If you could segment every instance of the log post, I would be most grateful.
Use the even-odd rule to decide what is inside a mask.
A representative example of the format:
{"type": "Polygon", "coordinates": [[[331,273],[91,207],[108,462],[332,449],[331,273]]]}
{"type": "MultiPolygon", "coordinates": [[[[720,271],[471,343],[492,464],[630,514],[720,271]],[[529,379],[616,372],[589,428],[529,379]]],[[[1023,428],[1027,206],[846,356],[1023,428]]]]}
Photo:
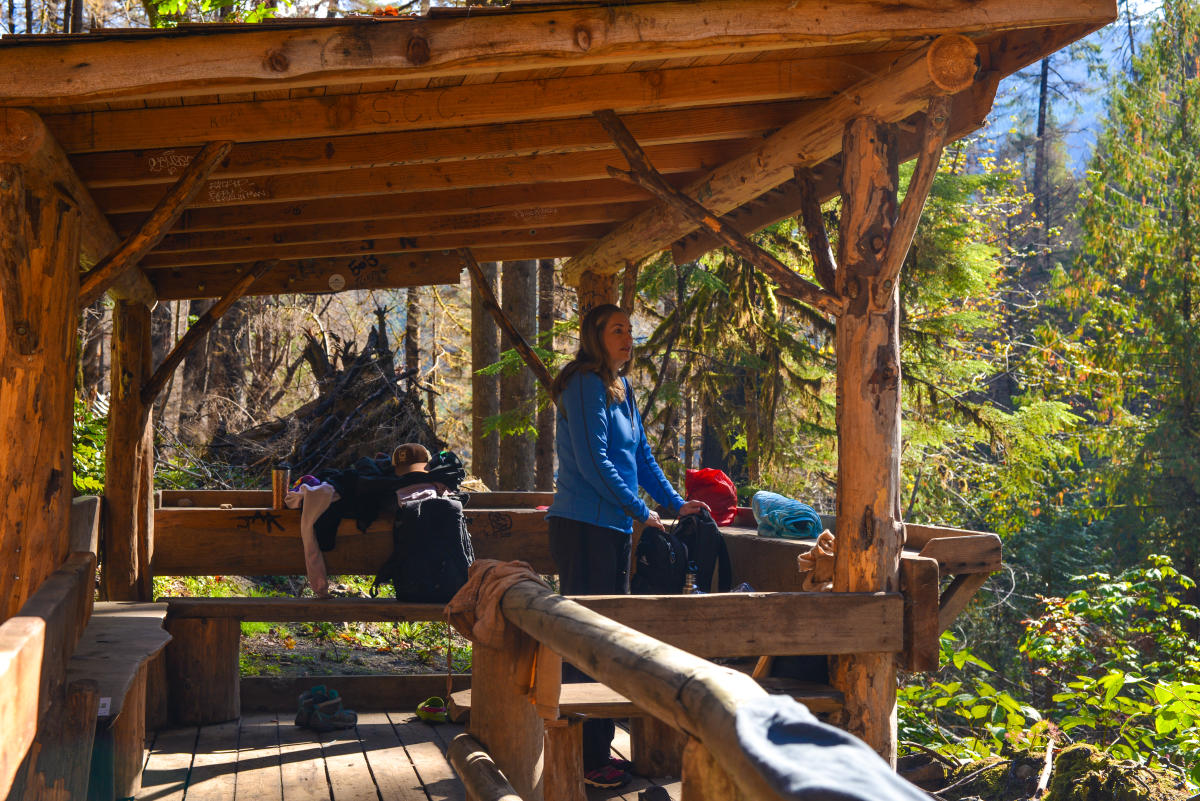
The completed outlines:
{"type": "Polygon", "coordinates": [[[26,163],[26,153],[9,142],[0,126],[0,431],[5,432],[0,444],[0,562],[0,622],[14,615],[48,576],[60,567],[67,557],[72,490],[72,423],[76,341],[80,216],[77,205],[55,183],[26,163]]]}
{"type": "MultiPolygon", "coordinates": [[[[897,166],[894,131],[874,118],[860,117],[849,121],[844,133],[843,207],[840,228],[836,289],[847,305],[836,327],[837,380],[838,482],[834,592],[897,591],[903,528],[899,520],[900,423],[900,366],[897,281],[883,276],[886,251],[896,218],[897,166]]],[[[866,653],[832,658],[832,683],[845,695],[845,727],[894,764],[896,749],[896,673],[894,653],[866,653]]]]}
{"type": "Polygon", "coordinates": [[[617,281],[617,274],[606,275],[590,271],[581,274],[577,288],[578,312],[581,320],[591,309],[604,304],[614,304],[618,302],[617,281]]]}
{"type": "Polygon", "coordinates": [[[682,801],[748,801],[748,797],[735,783],[721,765],[718,764],[711,753],[699,740],[689,737],[683,751],[682,766],[681,797],[682,801]]]}
{"type": "Polygon", "coordinates": [[[519,691],[518,662],[513,652],[489,647],[475,643],[473,653],[472,678],[472,708],[467,731],[482,744],[518,795],[525,801],[543,801],[543,755],[545,729],[534,705],[519,691]]]}
{"type": "Polygon", "coordinates": [[[106,448],[105,497],[108,523],[103,545],[101,593],[107,600],[149,600],[149,563],[153,523],[152,506],[153,447],[150,405],[143,402],[141,390],[151,371],[150,311],[143,304],[120,301],[115,306],[113,316],[110,414],[108,418],[106,448]]]}

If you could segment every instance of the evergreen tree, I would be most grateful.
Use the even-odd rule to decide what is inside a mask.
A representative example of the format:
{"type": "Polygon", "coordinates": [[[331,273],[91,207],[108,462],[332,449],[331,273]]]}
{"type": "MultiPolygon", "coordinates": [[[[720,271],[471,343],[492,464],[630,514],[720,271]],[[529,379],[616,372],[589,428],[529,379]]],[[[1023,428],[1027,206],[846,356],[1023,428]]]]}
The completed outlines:
{"type": "Polygon", "coordinates": [[[1200,522],[1200,305],[1197,284],[1200,279],[1200,161],[1197,156],[1200,122],[1200,9],[1190,2],[1168,0],[1133,64],[1134,80],[1122,76],[1112,87],[1107,119],[1097,145],[1082,206],[1083,250],[1066,291],[1078,318],[1077,340],[1086,344],[1090,360],[1082,376],[1097,418],[1095,447],[1112,461],[1107,489],[1129,551],[1164,549],[1175,555],[1184,573],[1197,574],[1196,528],[1200,522]]]}

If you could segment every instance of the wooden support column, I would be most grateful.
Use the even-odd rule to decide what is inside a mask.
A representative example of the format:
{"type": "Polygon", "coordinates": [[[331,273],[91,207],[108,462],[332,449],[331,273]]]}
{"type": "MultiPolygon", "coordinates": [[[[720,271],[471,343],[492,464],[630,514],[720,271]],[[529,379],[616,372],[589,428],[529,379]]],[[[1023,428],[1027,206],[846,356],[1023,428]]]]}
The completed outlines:
{"type": "Polygon", "coordinates": [[[486,749],[518,795],[525,801],[543,801],[543,775],[544,725],[534,706],[518,688],[521,682],[516,674],[518,661],[511,651],[492,648],[476,643],[473,652],[472,687],[472,707],[468,730],[486,749]]]}
{"type": "MultiPolygon", "coordinates": [[[[897,165],[893,129],[875,118],[861,117],[849,121],[844,136],[843,206],[840,227],[837,290],[847,304],[838,321],[836,335],[837,376],[838,484],[834,592],[897,591],[903,528],[899,520],[900,420],[900,364],[897,279],[884,277],[886,253],[897,215],[897,165]]],[[[832,684],[845,694],[845,727],[894,764],[896,749],[896,674],[894,653],[871,653],[833,657],[832,684]]]]}
{"type": "Polygon", "coordinates": [[[106,446],[105,499],[107,509],[107,524],[103,545],[101,593],[106,600],[149,600],[150,588],[149,560],[152,544],[153,441],[152,436],[151,405],[143,401],[141,389],[151,370],[150,311],[141,304],[119,301],[113,310],[111,393],[106,446]]]}
{"type": "Polygon", "coordinates": [[[614,304],[618,303],[617,280],[617,274],[602,274],[588,270],[580,276],[577,288],[577,293],[579,316],[581,320],[591,309],[604,304],[614,304]]]}
{"type": "MultiPolygon", "coordinates": [[[[80,217],[79,262],[86,266],[94,264],[114,250],[120,241],[110,224],[67,159],[63,149],[35,112],[17,108],[0,108],[0,161],[23,165],[27,185],[52,186],[80,217]]],[[[156,298],[148,279],[140,269],[126,271],[111,288],[115,297],[137,301],[153,306],[156,298]]],[[[72,264],[72,269],[77,269],[78,264],[72,264]]]]}
{"type": "Polygon", "coordinates": [[[711,752],[698,740],[689,738],[683,751],[681,793],[681,801],[748,801],[748,797],[714,758],[711,752]]]}
{"type": "Polygon", "coordinates": [[[0,125],[0,433],[0,494],[5,500],[0,506],[0,622],[14,615],[49,575],[59,568],[67,558],[72,488],[72,423],[76,341],[80,215],[75,202],[31,162],[33,155],[16,146],[0,125]]]}

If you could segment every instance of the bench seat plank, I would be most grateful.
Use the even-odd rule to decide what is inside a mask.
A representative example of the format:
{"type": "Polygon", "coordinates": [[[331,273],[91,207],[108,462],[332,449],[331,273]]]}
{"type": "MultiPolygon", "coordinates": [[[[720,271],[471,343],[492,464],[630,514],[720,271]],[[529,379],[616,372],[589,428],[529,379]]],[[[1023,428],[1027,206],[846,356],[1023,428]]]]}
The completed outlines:
{"type": "Polygon", "coordinates": [[[349,621],[372,622],[434,621],[443,619],[443,603],[412,603],[398,602],[390,598],[332,598],[326,599],[253,597],[195,598],[164,597],[159,599],[169,605],[171,618],[231,618],[244,621],[279,622],[338,622],[349,621]]]}
{"type": "Polygon", "coordinates": [[[165,648],[171,637],[162,627],[169,606],[165,603],[119,602],[97,602],[93,607],[91,619],[76,648],[68,670],[68,680],[91,679],[97,682],[100,701],[99,719],[103,721],[115,719],[120,713],[126,697],[140,667],[165,648]]]}

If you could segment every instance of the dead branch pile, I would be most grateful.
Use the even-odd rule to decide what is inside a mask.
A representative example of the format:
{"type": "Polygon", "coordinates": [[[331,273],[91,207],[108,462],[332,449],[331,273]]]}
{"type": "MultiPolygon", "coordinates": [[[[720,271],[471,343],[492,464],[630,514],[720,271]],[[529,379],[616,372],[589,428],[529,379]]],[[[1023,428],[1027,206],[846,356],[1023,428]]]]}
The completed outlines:
{"type": "Polygon", "coordinates": [[[442,447],[420,400],[413,371],[397,371],[380,310],[378,325],[370,330],[365,347],[359,352],[354,342],[342,342],[334,337],[332,352],[321,339],[305,331],[307,343],[303,355],[317,382],[318,397],[285,417],[270,420],[237,433],[217,433],[209,446],[207,458],[243,470],[245,478],[266,483],[271,467],[284,462],[291,466],[293,477],[350,465],[360,457],[388,453],[401,442],[421,442],[433,451],[442,447]]]}

